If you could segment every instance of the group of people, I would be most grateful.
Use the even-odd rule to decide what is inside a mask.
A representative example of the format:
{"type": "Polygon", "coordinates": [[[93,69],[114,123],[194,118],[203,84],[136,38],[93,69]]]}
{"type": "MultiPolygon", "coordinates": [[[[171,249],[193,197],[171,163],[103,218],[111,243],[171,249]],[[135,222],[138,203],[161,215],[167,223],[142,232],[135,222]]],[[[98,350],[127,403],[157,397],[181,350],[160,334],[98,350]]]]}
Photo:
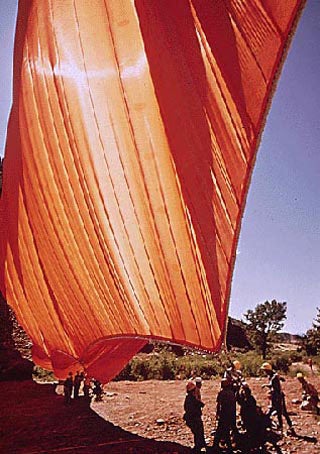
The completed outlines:
{"type": "MultiPolygon", "coordinates": [[[[263,384],[261,388],[267,388],[270,402],[267,412],[263,412],[261,408],[257,403],[248,384],[242,375],[240,362],[236,360],[225,371],[221,383],[221,388],[217,395],[216,402],[216,421],[214,433],[213,448],[219,451],[221,446],[232,452],[233,447],[238,444],[241,434],[245,434],[247,441],[252,448],[262,448],[266,442],[272,426],[272,415],[277,417],[276,427],[282,436],[283,426],[283,416],[287,422],[289,434],[295,435],[292,422],[287,410],[285,396],[280,383],[285,380],[273,368],[269,362],[264,362],[260,369],[267,375],[268,383],[263,384]],[[240,424],[237,424],[237,405],[239,406],[240,424]]],[[[187,382],[183,418],[194,435],[194,453],[206,452],[206,443],[202,418],[202,412],[204,405],[201,394],[202,380],[200,376],[187,382]]],[[[94,396],[97,401],[102,400],[103,391],[102,384],[94,378],[90,379],[84,372],[77,371],[74,377],[72,371],[64,381],[64,403],[70,406],[72,399],[78,399],[80,394],[89,400],[94,396]]],[[[298,371],[297,378],[302,387],[302,402],[300,408],[320,414],[319,402],[320,402],[318,393],[314,386],[308,382],[302,373],[298,371]]]]}
{"type": "MultiPolygon", "coordinates": [[[[261,408],[257,403],[248,384],[244,379],[241,370],[241,365],[239,361],[234,361],[225,372],[221,382],[221,387],[216,400],[216,427],[214,433],[213,449],[219,450],[222,445],[230,452],[244,434],[247,442],[253,448],[259,448],[264,446],[272,427],[272,417],[276,416],[276,420],[273,424],[281,437],[283,429],[283,416],[288,424],[288,434],[296,435],[286,407],[285,395],[280,384],[284,379],[273,368],[269,362],[264,362],[260,368],[266,375],[269,382],[261,386],[268,389],[269,406],[267,412],[263,412],[261,408]],[[240,425],[237,425],[237,404],[240,408],[240,425]]],[[[194,436],[194,453],[206,452],[206,445],[202,415],[204,404],[201,397],[201,377],[187,381],[184,405],[184,419],[194,436]]],[[[316,389],[305,378],[301,372],[296,375],[302,386],[303,392],[301,408],[315,411],[319,414],[318,404],[319,398],[316,389]]]]}
{"type": "Polygon", "coordinates": [[[78,399],[80,394],[80,388],[84,398],[90,400],[92,394],[95,396],[96,400],[101,400],[103,392],[102,385],[99,381],[95,379],[91,379],[83,372],[77,371],[74,377],[72,372],[69,372],[68,377],[65,379],[63,384],[64,388],[64,401],[65,405],[71,405],[72,399],[78,399]]]}

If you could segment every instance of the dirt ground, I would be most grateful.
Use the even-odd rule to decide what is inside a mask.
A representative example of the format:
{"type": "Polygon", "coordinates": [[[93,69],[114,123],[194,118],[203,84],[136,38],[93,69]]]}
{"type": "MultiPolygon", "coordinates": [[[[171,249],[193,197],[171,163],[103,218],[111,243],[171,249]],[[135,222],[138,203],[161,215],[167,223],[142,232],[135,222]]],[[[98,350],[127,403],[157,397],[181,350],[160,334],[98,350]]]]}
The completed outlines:
{"type": "MultiPolygon", "coordinates": [[[[173,441],[185,446],[192,446],[193,437],[181,417],[183,413],[183,403],[185,395],[185,383],[178,381],[149,381],[147,382],[112,382],[105,387],[106,394],[103,403],[93,403],[93,409],[106,420],[124,429],[140,436],[165,441],[173,441]]],[[[315,453],[320,453],[320,418],[309,412],[301,411],[298,404],[292,404],[293,400],[301,397],[301,385],[296,379],[287,378],[283,386],[286,396],[287,407],[295,428],[297,436],[285,436],[277,443],[280,450],[283,454],[290,453],[308,454],[315,453]]],[[[215,401],[219,386],[219,380],[209,380],[204,382],[202,389],[202,399],[206,404],[204,408],[203,415],[205,434],[210,445],[214,438],[210,435],[215,425],[215,401]]],[[[247,379],[258,404],[266,411],[268,402],[266,390],[261,388],[262,383],[267,383],[266,378],[247,379]]],[[[320,377],[310,377],[309,381],[320,390],[320,377]]],[[[275,448],[269,446],[271,452],[275,452],[275,448]]],[[[283,428],[287,428],[285,421],[283,428]]]]}
{"type": "MultiPolygon", "coordinates": [[[[63,397],[54,393],[52,385],[42,385],[27,381],[28,382],[0,382],[1,401],[0,412],[0,454],[74,453],[81,454],[108,454],[186,454],[191,452],[192,437],[182,418],[185,393],[185,383],[180,381],[113,382],[105,386],[104,402],[92,403],[90,408],[83,398],[66,407],[63,403],[63,397]]],[[[308,454],[320,453],[320,422],[315,415],[301,411],[298,404],[293,404],[292,400],[301,397],[300,384],[294,378],[288,378],[284,384],[288,408],[298,436],[284,436],[275,446],[267,445],[267,452],[308,454]]],[[[215,399],[219,388],[219,380],[209,380],[204,382],[202,393],[203,400],[206,404],[203,415],[206,436],[209,444],[212,444],[211,432],[214,428],[215,399]]],[[[266,392],[260,387],[267,379],[261,378],[247,380],[260,406],[266,409],[267,401],[266,392]]],[[[320,376],[314,376],[309,379],[320,390],[320,376]]]]}

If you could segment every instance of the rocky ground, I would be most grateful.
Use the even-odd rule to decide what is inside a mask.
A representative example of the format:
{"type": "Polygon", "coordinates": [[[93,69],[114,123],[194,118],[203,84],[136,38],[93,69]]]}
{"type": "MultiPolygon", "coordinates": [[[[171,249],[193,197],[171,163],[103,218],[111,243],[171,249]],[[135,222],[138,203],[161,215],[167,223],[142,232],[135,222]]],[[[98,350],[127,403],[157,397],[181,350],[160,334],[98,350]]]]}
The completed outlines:
{"type": "MultiPolygon", "coordinates": [[[[64,406],[62,397],[54,393],[52,385],[42,385],[29,381],[22,382],[0,382],[1,401],[0,412],[0,454],[76,453],[81,454],[105,453],[116,454],[157,454],[191,453],[192,437],[182,418],[186,383],[179,381],[113,382],[105,386],[104,402],[92,403],[92,410],[82,398],[74,402],[68,407],[64,406]]],[[[320,453],[320,424],[315,415],[303,412],[291,401],[300,396],[300,384],[294,378],[288,378],[284,384],[288,408],[298,436],[285,436],[274,446],[268,443],[266,452],[310,454],[320,453]]],[[[216,394],[219,388],[218,380],[204,381],[202,396],[206,404],[203,416],[208,443],[212,443],[211,433],[215,424],[214,415],[216,394]]],[[[259,404],[266,409],[267,397],[261,385],[266,382],[265,378],[247,380],[259,404]]],[[[312,376],[309,380],[320,390],[320,376],[312,376]]]]}
{"type": "MultiPolygon", "coordinates": [[[[185,393],[185,383],[178,381],[149,381],[147,382],[112,382],[105,387],[106,394],[103,403],[93,403],[94,410],[105,419],[124,429],[140,436],[165,441],[173,441],[185,446],[192,446],[192,436],[181,417],[183,413],[183,404],[185,393]]],[[[287,403],[287,407],[293,421],[297,436],[284,436],[277,444],[277,452],[307,454],[320,453],[320,419],[310,413],[301,411],[298,405],[291,402],[301,396],[300,385],[296,379],[287,378],[284,387],[287,403]]],[[[202,392],[202,397],[206,405],[203,412],[205,431],[209,444],[213,444],[211,433],[215,426],[215,401],[219,386],[219,380],[204,381],[202,392]]],[[[264,378],[247,379],[258,404],[266,411],[268,402],[265,389],[260,388],[262,384],[268,381],[264,378]]],[[[320,377],[310,377],[310,381],[320,389],[320,377]]],[[[276,452],[276,448],[269,444],[268,449],[271,452],[276,452]]]]}

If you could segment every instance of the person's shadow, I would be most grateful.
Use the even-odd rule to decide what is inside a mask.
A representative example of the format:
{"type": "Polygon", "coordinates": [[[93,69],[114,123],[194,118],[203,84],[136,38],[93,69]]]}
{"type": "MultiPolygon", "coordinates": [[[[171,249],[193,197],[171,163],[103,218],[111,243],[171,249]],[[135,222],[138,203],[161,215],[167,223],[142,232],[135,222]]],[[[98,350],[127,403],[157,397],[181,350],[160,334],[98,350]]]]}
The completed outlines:
{"type": "MultiPolygon", "coordinates": [[[[253,446],[248,438],[245,433],[238,436],[237,441],[237,447],[231,451],[225,448],[221,448],[207,447],[207,454],[229,454],[233,453],[242,454],[258,453],[263,454],[272,454],[275,452],[278,454],[282,454],[283,452],[278,444],[281,439],[281,436],[275,432],[271,430],[268,434],[265,440],[265,444],[260,448],[253,446]]],[[[304,436],[296,433],[291,435],[291,437],[308,442],[313,444],[317,443],[317,437],[304,436]]]]}
{"type": "Polygon", "coordinates": [[[163,454],[191,454],[191,449],[178,443],[159,441],[145,438],[129,432],[106,421],[92,410],[89,406],[89,402],[84,398],[73,400],[71,405],[63,406],[63,397],[53,393],[53,385],[40,385],[29,380],[22,382],[0,382],[0,392],[3,397],[0,409],[0,453],[29,454],[46,454],[50,453],[61,454],[163,454]]]}

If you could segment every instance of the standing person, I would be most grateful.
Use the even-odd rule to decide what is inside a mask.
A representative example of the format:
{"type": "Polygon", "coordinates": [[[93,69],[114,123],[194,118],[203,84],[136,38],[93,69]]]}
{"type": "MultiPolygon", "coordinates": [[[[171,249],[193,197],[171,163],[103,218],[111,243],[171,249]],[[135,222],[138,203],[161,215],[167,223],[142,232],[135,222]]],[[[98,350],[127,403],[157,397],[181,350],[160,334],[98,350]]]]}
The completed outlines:
{"type": "Polygon", "coordinates": [[[232,384],[233,389],[235,393],[236,394],[239,390],[241,386],[243,379],[243,377],[241,369],[242,366],[239,360],[234,360],[229,368],[227,368],[224,374],[224,378],[228,379],[232,384]]]}
{"type": "Polygon", "coordinates": [[[302,387],[302,403],[300,407],[301,409],[306,411],[310,410],[311,411],[315,411],[318,415],[320,414],[320,410],[318,406],[319,401],[319,397],[318,392],[314,386],[305,379],[304,375],[300,372],[297,373],[297,378],[300,383],[301,383],[302,387]]]}
{"type": "Polygon", "coordinates": [[[247,383],[243,382],[240,390],[237,397],[237,401],[240,406],[240,415],[243,427],[246,431],[250,445],[251,447],[256,448],[260,447],[262,448],[266,440],[266,432],[267,426],[265,418],[261,413],[261,409],[257,405],[256,400],[252,394],[251,390],[247,383]]]}
{"type": "Polygon", "coordinates": [[[314,373],[313,370],[313,361],[311,357],[309,357],[307,361],[308,364],[311,370],[312,375],[314,373]]]}
{"type": "Polygon", "coordinates": [[[200,401],[202,401],[201,394],[202,382],[202,378],[200,377],[196,377],[195,380],[196,389],[195,394],[196,398],[200,401]]]}
{"type": "Polygon", "coordinates": [[[256,400],[252,394],[248,384],[244,382],[239,392],[237,397],[237,401],[240,406],[240,415],[243,426],[250,436],[255,435],[255,431],[257,422],[257,407],[256,400]]]}
{"type": "Polygon", "coordinates": [[[271,407],[268,413],[269,417],[275,410],[277,415],[278,421],[278,426],[281,431],[283,430],[283,423],[282,416],[284,416],[288,424],[290,433],[294,434],[294,430],[292,426],[292,422],[287,411],[286,407],[285,396],[281,388],[280,378],[278,374],[274,371],[270,363],[264,362],[260,369],[265,372],[269,379],[269,383],[261,386],[264,387],[268,387],[270,390],[271,396],[271,407]]]}
{"type": "Polygon", "coordinates": [[[82,392],[84,396],[84,387],[85,375],[84,371],[81,371],[80,376],[80,390],[79,392],[83,391],[82,392]]]}
{"type": "Polygon", "coordinates": [[[93,384],[93,388],[92,391],[95,397],[95,401],[98,402],[102,402],[103,400],[103,394],[104,394],[102,385],[100,381],[93,378],[92,380],[93,384]]]}
{"type": "Polygon", "coordinates": [[[84,378],[83,391],[85,399],[90,400],[90,387],[91,389],[90,383],[91,383],[90,379],[87,374],[86,372],[84,375],[84,378]]]}
{"type": "Polygon", "coordinates": [[[189,381],[186,386],[187,395],[186,395],[184,403],[184,410],[185,412],[183,418],[186,422],[187,426],[190,428],[194,436],[194,452],[199,454],[206,445],[204,435],[204,430],[202,418],[202,410],[204,403],[197,399],[196,394],[196,385],[193,381],[189,381]]]}
{"type": "Polygon", "coordinates": [[[65,405],[70,405],[71,403],[71,399],[73,388],[73,376],[72,372],[69,372],[68,376],[64,382],[64,401],[65,405]]]}
{"type": "Polygon", "coordinates": [[[79,371],[77,371],[75,376],[74,379],[74,399],[78,399],[79,397],[79,393],[81,382],[81,377],[79,371]]]}
{"type": "Polygon", "coordinates": [[[221,389],[217,396],[217,402],[216,417],[218,424],[216,432],[214,438],[213,447],[219,450],[219,444],[222,440],[227,444],[228,451],[232,452],[232,444],[230,434],[231,431],[233,436],[237,433],[236,424],[236,397],[233,389],[233,385],[229,378],[223,378],[221,381],[221,389]]]}

